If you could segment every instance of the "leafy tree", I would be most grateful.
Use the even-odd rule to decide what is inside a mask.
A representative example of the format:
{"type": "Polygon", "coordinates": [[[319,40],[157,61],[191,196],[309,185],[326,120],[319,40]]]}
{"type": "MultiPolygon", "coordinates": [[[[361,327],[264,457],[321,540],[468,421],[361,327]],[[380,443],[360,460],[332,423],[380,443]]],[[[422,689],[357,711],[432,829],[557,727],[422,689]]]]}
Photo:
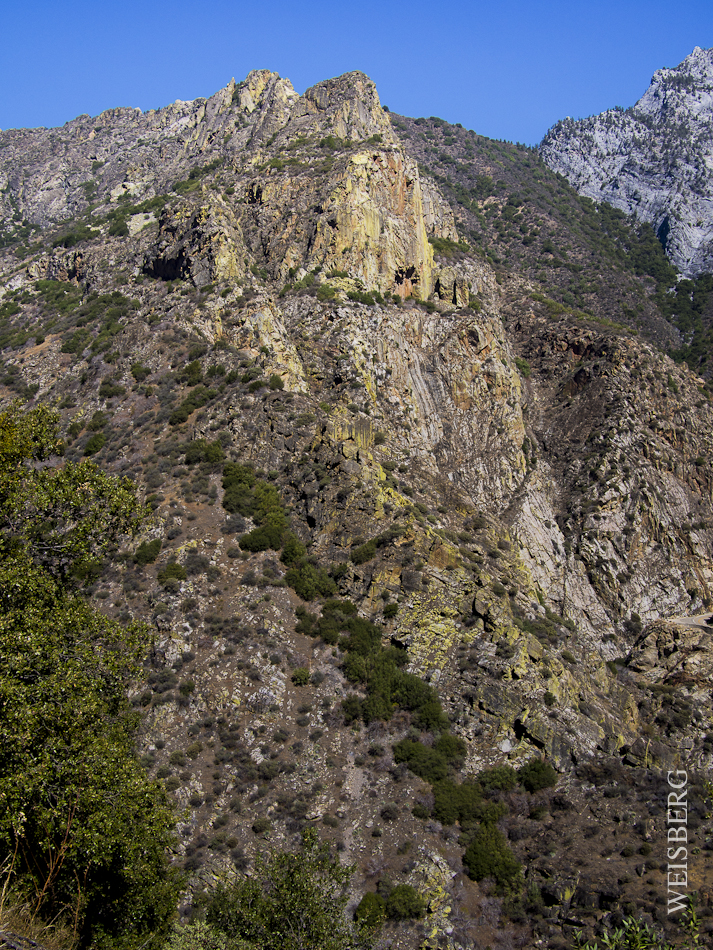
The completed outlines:
{"type": "Polygon", "coordinates": [[[138,722],[125,693],[148,646],[148,631],[139,623],[123,627],[94,609],[73,588],[74,582],[124,534],[134,534],[147,517],[128,482],[106,476],[92,462],[48,464],[61,449],[56,414],[43,407],[26,413],[14,405],[0,415],[0,656],[0,841],[0,861],[12,867],[16,888],[37,914],[54,918],[68,912],[76,926],[81,945],[127,949],[151,944],[163,934],[175,908],[178,882],[167,865],[167,849],[173,841],[173,815],[160,784],[148,780],[136,757],[133,743],[138,722]]]}
{"type": "Polygon", "coordinates": [[[500,887],[517,886],[521,875],[521,866],[510,849],[504,836],[494,824],[484,823],[478,829],[464,855],[463,862],[470,877],[478,882],[488,877],[493,877],[500,887]]]}
{"type": "Polygon", "coordinates": [[[275,853],[257,859],[254,875],[234,885],[219,885],[210,901],[206,915],[207,925],[229,937],[229,945],[254,950],[354,950],[371,946],[368,932],[362,924],[348,920],[345,913],[348,896],[347,889],[354,869],[342,866],[326,843],[320,843],[314,828],[303,831],[301,847],[298,851],[275,853]]]}

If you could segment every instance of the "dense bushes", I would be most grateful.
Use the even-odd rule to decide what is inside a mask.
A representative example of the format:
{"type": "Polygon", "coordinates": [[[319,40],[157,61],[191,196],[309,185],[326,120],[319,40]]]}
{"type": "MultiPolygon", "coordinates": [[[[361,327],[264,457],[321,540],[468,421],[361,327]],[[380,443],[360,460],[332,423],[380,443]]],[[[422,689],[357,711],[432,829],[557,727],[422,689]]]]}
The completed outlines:
{"type": "Polygon", "coordinates": [[[156,559],[161,549],[162,543],[161,539],[155,539],[149,542],[145,541],[139,546],[134,555],[134,561],[140,565],[145,565],[149,563],[153,563],[156,559]]]}
{"type": "Polygon", "coordinates": [[[493,824],[483,822],[476,832],[463,857],[463,862],[470,877],[477,881],[492,877],[502,887],[513,886],[518,883],[521,875],[521,866],[510,849],[504,836],[493,824]]]}
{"type": "Polygon", "coordinates": [[[554,786],[557,779],[557,774],[550,764],[538,759],[533,759],[519,770],[518,774],[520,782],[527,791],[534,792],[544,788],[554,786]]]}
{"type": "Polygon", "coordinates": [[[179,425],[184,423],[195,410],[205,405],[218,394],[218,390],[206,388],[203,384],[198,384],[193,390],[189,396],[179,404],[169,417],[169,421],[170,425],[179,425]]]}
{"type": "Polygon", "coordinates": [[[459,768],[462,764],[466,749],[464,741],[457,737],[444,733],[432,746],[428,746],[416,740],[406,739],[395,744],[393,748],[395,762],[407,764],[410,770],[432,784],[444,780],[452,770],[459,768]]]}
{"type": "Polygon", "coordinates": [[[198,439],[188,444],[185,451],[185,461],[186,465],[193,465],[199,463],[205,462],[213,464],[218,464],[224,460],[224,449],[219,439],[209,443],[204,439],[198,439]]]}
{"type": "Polygon", "coordinates": [[[329,597],[336,592],[336,583],[325,569],[302,557],[290,567],[285,576],[285,581],[304,601],[311,601],[318,597],[329,597]]]}
{"type": "Polygon", "coordinates": [[[109,554],[122,536],[135,536],[147,518],[128,480],[108,477],[87,460],[77,464],[52,458],[60,447],[58,416],[43,406],[25,415],[15,406],[0,415],[0,480],[3,502],[0,508],[0,534],[13,543],[0,545],[0,589],[2,593],[0,715],[0,852],[5,860],[5,907],[12,899],[29,900],[38,925],[43,918],[65,925],[78,947],[125,950],[159,946],[175,909],[181,882],[168,865],[168,849],[173,846],[173,814],[161,785],[148,779],[134,750],[139,721],[125,692],[136,681],[151,640],[149,627],[134,622],[124,626],[104,615],[75,591],[74,581],[109,554]]]}
{"type": "MultiPolygon", "coordinates": [[[[316,832],[309,828],[303,833],[301,850],[294,852],[272,853],[265,858],[257,857],[254,874],[231,885],[219,884],[208,903],[206,921],[211,931],[227,939],[227,946],[249,950],[349,950],[355,947],[370,948],[363,915],[356,923],[347,919],[345,913],[352,868],[342,867],[338,857],[331,854],[328,845],[319,843],[316,832]]],[[[200,945],[211,947],[214,943],[205,941],[200,945]]]]}

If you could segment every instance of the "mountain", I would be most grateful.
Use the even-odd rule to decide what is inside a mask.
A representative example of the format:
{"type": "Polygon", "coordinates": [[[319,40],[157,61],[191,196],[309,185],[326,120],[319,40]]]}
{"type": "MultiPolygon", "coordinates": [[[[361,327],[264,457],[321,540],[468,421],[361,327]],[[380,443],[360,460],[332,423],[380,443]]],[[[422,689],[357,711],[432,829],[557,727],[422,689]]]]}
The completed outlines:
{"type": "Polygon", "coordinates": [[[713,189],[713,51],[697,48],[675,68],[656,71],[646,92],[634,106],[625,110],[618,107],[582,120],[563,119],[547,132],[538,150],[549,167],[563,175],[581,195],[609,204],[653,226],[669,257],[681,274],[690,277],[713,272],[713,216],[711,209],[713,189]]]}
{"type": "Polygon", "coordinates": [[[572,927],[592,933],[634,911],[666,926],[666,770],[690,771],[690,876],[706,897],[710,822],[704,771],[711,763],[713,642],[705,620],[713,600],[712,417],[710,383],[666,352],[681,345],[681,329],[660,302],[673,274],[650,228],[579,195],[531,150],[494,142],[435,118],[414,120],[386,113],[369,78],[358,72],[320,83],[300,95],[280,76],[262,69],[210,97],[148,113],[119,109],[49,129],[0,132],[2,247],[0,251],[0,398],[58,407],[69,460],[93,459],[108,472],[132,478],[156,514],[140,545],[126,545],[86,578],[86,593],[119,620],[145,619],[157,633],[132,701],[143,714],[141,760],[165,784],[180,809],[176,860],[191,877],[181,915],[217,875],[240,875],[266,846],[283,847],[310,822],[356,867],[352,907],[368,892],[415,886],[428,905],[425,921],[386,924],[392,947],[568,944],[572,927]]]}

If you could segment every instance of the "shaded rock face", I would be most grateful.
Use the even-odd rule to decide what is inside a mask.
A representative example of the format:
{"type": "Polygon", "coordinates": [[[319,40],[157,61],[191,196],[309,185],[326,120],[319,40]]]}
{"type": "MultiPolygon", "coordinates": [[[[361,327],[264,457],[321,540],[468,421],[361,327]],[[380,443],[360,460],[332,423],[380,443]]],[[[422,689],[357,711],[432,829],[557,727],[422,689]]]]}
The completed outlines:
{"type": "Polygon", "coordinates": [[[561,121],[546,134],[540,146],[540,154],[551,168],[563,174],[580,193],[598,201],[604,201],[653,225],[672,262],[684,276],[693,276],[713,270],[713,174],[713,51],[696,48],[677,68],[657,70],[645,95],[627,111],[616,109],[586,119],[561,121]]]}

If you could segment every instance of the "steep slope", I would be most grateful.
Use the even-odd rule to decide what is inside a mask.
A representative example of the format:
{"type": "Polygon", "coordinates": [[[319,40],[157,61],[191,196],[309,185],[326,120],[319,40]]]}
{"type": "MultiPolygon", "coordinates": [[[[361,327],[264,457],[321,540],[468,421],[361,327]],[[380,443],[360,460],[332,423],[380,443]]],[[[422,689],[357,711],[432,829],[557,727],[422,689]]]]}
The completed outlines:
{"type": "MultiPolygon", "coordinates": [[[[165,781],[181,808],[179,861],[192,875],[191,892],[246,867],[265,842],[282,845],[307,822],[316,822],[358,868],[357,894],[409,881],[429,899],[426,930],[390,924],[393,947],[495,945],[559,940],[572,920],[592,927],[631,904],[665,921],[661,863],[665,829],[665,768],[687,763],[693,773],[711,765],[710,639],[706,625],[679,627],[674,618],[706,611],[713,599],[711,460],[713,413],[704,381],[641,338],[671,341],[672,331],[651,300],[653,288],[625,255],[637,236],[617,218],[611,251],[625,261],[623,275],[599,255],[601,293],[581,291],[588,311],[554,298],[531,275],[535,257],[495,261],[486,225],[480,254],[462,240],[474,226],[486,197],[457,202],[457,178],[421,174],[411,121],[385,114],[370,79],[356,72],[297,94],[274,73],[258,72],[210,98],[146,114],[121,110],[52,130],[0,134],[7,243],[1,254],[2,399],[52,400],[62,410],[69,459],[87,456],[138,481],[157,517],[141,548],[126,551],[87,579],[87,592],[119,617],[142,616],[156,629],[155,646],[133,700],[144,712],[144,765],[165,781]],[[476,839],[486,804],[454,812],[452,783],[480,777],[478,787],[527,874],[528,892],[510,899],[464,874],[463,851],[476,839]],[[482,775],[491,766],[519,768],[540,755],[558,769],[558,787],[527,788],[509,771],[482,775]],[[641,300],[641,337],[610,321],[624,300],[641,300]],[[442,756],[441,734],[463,740],[442,756]],[[397,660],[419,679],[394,679],[397,660]]],[[[582,223],[597,213],[543,168],[543,179],[577,215],[582,235],[538,191],[542,217],[568,236],[584,269],[599,253],[582,223]]],[[[705,786],[697,784],[691,874],[708,884],[705,786]]],[[[497,217],[531,214],[500,196],[497,217]]],[[[493,146],[480,141],[480,175],[493,146]]]]}
{"type": "Polygon", "coordinates": [[[596,116],[576,121],[568,118],[557,123],[545,136],[539,148],[542,158],[553,169],[563,174],[580,194],[607,203],[653,225],[672,262],[683,275],[690,277],[713,271],[713,217],[711,210],[713,183],[713,51],[697,48],[675,68],[656,71],[646,92],[634,106],[626,110],[615,108],[596,116]]]}
{"type": "MultiPolygon", "coordinates": [[[[654,289],[672,284],[675,277],[650,226],[637,227],[623,213],[581,197],[560,175],[552,172],[533,149],[506,142],[496,142],[435,117],[413,119],[392,115],[392,122],[408,151],[418,160],[422,175],[433,180],[448,198],[454,210],[461,236],[499,272],[514,272],[527,277],[548,297],[597,318],[634,328],[663,347],[675,347],[681,341],[675,326],[663,316],[654,289]]],[[[441,245],[440,253],[456,257],[463,249],[441,245]]]]}

